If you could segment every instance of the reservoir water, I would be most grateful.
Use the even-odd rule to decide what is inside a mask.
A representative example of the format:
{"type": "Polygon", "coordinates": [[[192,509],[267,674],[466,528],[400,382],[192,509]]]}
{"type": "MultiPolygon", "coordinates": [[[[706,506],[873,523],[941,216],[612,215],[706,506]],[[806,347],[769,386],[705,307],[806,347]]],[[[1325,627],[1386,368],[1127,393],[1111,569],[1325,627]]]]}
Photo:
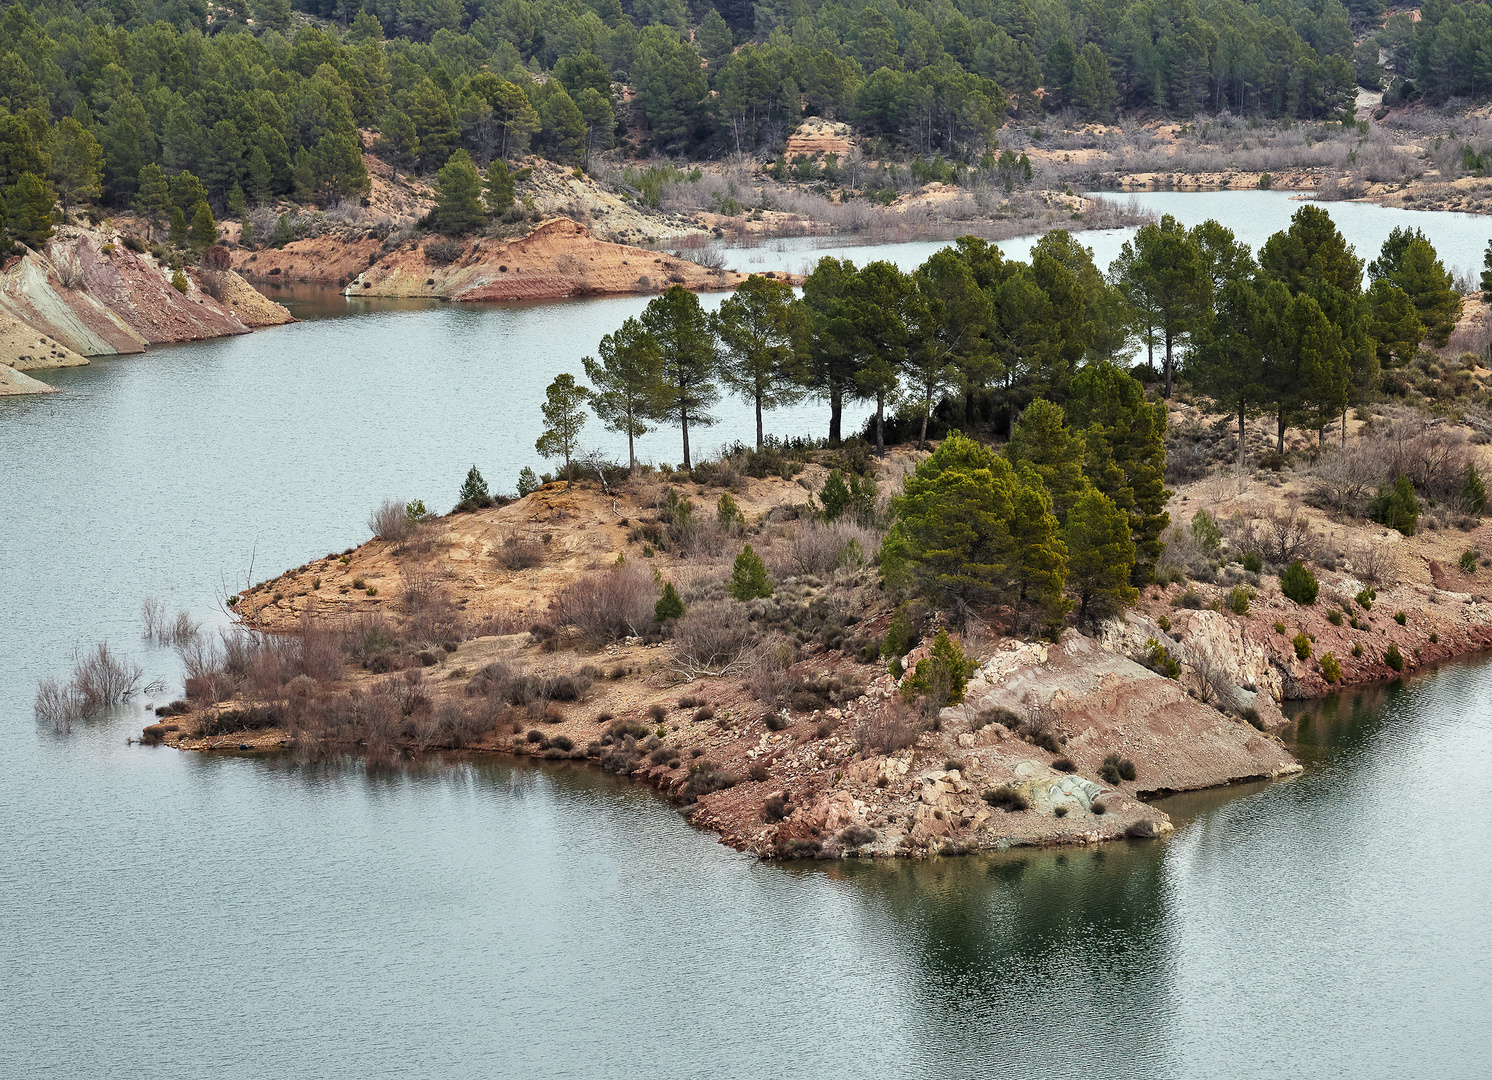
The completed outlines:
{"type": "MultiPolygon", "coordinates": [[[[0,403],[0,658],[0,1077],[946,1077],[1091,1074],[1108,1077],[1483,1076],[1492,1057],[1492,798],[1492,663],[1472,659],[1404,684],[1293,707],[1306,774],[1292,781],[1170,799],[1178,831],[1165,841],[899,865],[758,864],[694,830],[650,793],[582,769],[457,758],[393,769],[186,754],[125,744],[146,719],[140,700],[58,737],[30,715],[37,677],[66,671],[72,650],[105,636],[143,662],[162,702],[180,688],[174,657],[139,642],[139,601],[152,594],[212,621],[218,594],[306,559],[365,539],[367,510],[390,493],[446,509],[470,463],[504,489],[532,455],[542,388],[644,302],[632,298],[482,308],[396,304],[349,312],[340,299],[291,296],[306,323],[47,374],[65,393],[0,403]]],[[[1370,257],[1394,223],[1423,227],[1451,264],[1474,267],[1492,229],[1486,219],[1330,204],[1352,243],[1370,257]]],[[[1140,197],[1189,224],[1214,215],[1253,243],[1286,224],[1297,204],[1277,192],[1140,197]]],[[[797,269],[827,252],[810,240],[730,253],[740,269],[797,269]]],[[[781,435],[821,434],[827,413],[813,402],[768,422],[781,435]]],[[[746,409],[726,402],[704,445],[750,437],[746,409]]],[[[828,251],[915,266],[938,244],[828,251]]],[[[659,432],[640,448],[656,461],[677,459],[673,436],[659,432]]],[[[1126,233],[1084,234],[1105,266],[1126,233]]],[[[592,422],[593,445],[617,453],[592,422]]]]}

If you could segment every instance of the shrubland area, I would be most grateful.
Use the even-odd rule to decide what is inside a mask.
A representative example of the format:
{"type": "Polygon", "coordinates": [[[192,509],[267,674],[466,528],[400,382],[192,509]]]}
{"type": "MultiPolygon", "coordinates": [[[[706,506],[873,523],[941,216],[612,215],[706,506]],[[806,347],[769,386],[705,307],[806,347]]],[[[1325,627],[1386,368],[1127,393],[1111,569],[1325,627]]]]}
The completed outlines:
{"type": "MultiPolygon", "coordinates": [[[[654,785],[734,846],[773,857],[946,853],[995,846],[1157,835],[1171,826],[1148,796],[1298,770],[1276,733],[1305,720],[1297,703],[1343,684],[1390,677],[1492,642],[1482,531],[1487,414],[1484,307],[1460,294],[1424,237],[1398,230],[1365,269],[1322,210],[1307,205],[1255,254],[1212,221],[1187,231],[1168,218],[1142,227],[1106,275],[1067,233],[1048,233],[1025,264],[967,237],[912,272],[824,260],[797,294],[777,280],[753,276],[710,317],[686,289],[672,288],[600,342],[581,379],[563,373],[549,387],[536,451],[556,462],[556,475],[521,474],[517,497],[495,494],[474,465],[445,516],[409,499],[387,499],[368,521],[375,539],[226,596],[238,625],[215,637],[148,605],[147,632],[176,643],[189,675],[184,699],[160,707],[144,738],[186,748],[278,749],[382,759],[437,750],[499,750],[557,762],[583,760],[654,785]],[[807,394],[878,402],[864,433],[785,441],[768,436],[772,408],[807,394]],[[757,443],[703,455],[690,445],[729,391],[763,417],[757,443]],[[625,463],[585,449],[592,414],[630,445],[625,463]],[[679,466],[640,460],[662,438],[680,440],[679,466]],[[1127,369],[1117,358],[1136,345],[1154,360],[1127,369]]],[[[68,683],[44,683],[37,712],[63,726],[130,693],[128,661],[101,647],[68,683]]]]}

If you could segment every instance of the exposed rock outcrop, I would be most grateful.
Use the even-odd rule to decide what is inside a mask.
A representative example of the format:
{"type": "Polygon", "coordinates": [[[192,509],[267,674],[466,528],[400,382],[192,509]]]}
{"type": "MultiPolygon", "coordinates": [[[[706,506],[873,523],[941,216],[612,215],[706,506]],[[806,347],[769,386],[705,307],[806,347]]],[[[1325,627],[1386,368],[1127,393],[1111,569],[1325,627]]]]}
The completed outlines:
{"type": "Polygon", "coordinates": [[[43,252],[27,251],[7,263],[0,277],[0,313],[83,357],[143,352],[147,346],[247,333],[252,328],[292,321],[283,307],[244,294],[232,271],[193,270],[185,274],[186,292],[172,286],[172,272],[149,255],[131,251],[108,232],[62,227],[43,252]]]}

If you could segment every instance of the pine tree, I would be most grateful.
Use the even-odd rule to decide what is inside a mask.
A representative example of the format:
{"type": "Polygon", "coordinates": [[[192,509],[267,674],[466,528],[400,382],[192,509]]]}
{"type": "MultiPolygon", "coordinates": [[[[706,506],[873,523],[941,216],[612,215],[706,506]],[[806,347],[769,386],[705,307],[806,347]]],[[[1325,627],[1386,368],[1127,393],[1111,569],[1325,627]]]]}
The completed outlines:
{"type": "Polygon", "coordinates": [[[247,198],[240,184],[235,182],[226,197],[226,207],[230,216],[241,219],[247,210],[247,198]]]}
{"type": "Polygon", "coordinates": [[[172,206],[169,212],[170,225],[169,242],[174,247],[186,247],[189,237],[189,228],[188,221],[184,212],[180,207],[172,206]]]}
{"type": "Polygon", "coordinates": [[[1135,557],[1135,545],[1131,537],[1129,516],[1096,488],[1088,487],[1080,495],[1067,514],[1064,532],[1068,552],[1067,589],[1077,599],[1079,621],[1086,622],[1118,615],[1138,598],[1138,591],[1129,584],[1135,557]]]}
{"type": "Polygon", "coordinates": [[[152,163],[144,166],[139,172],[138,187],[134,204],[136,210],[147,222],[147,238],[153,240],[154,229],[169,221],[169,212],[172,207],[169,184],[158,165],[152,163]]]}
{"type": "Polygon", "coordinates": [[[495,215],[505,214],[515,203],[515,182],[506,162],[495,158],[488,167],[484,188],[485,201],[488,211],[495,215]]]}
{"type": "Polygon", "coordinates": [[[545,423],[544,431],[536,441],[535,449],[546,458],[563,457],[567,481],[572,477],[571,460],[578,447],[579,434],[586,421],[584,407],[591,394],[587,388],[577,385],[571,374],[560,374],[546,388],[546,402],[541,407],[545,423]]]}
{"type": "Polygon", "coordinates": [[[383,27],[378,18],[370,11],[366,9],[361,9],[351,23],[347,36],[347,40],[349,44],[357,45],[369,42],[375,43],[383,40],[384,33],[383,27]]]}
{"type": "Polygon", "coordinates": [[[938,603],[1011,602],[1018,555],[1010,524],[1014,516],[1017,479],[1007,460],[955,430],[907,477],[902,494],[893,501],[895,522],[882,547],[882,571],[888,585],[909,585],[938,603]]]}
{"type": "Polygon", "coordinates": [[[1461,297],[1454,288],[1453,277],[1445,268],[1434,248],[1420,230],[1395,227],[1383,244],[1379,259],[1368,264],[1368,276],[1374,283],[1386,279],[1403,291],[1412,303],[1430,341],[1439,349],[1445,346],[1459,314],[1461,297]]]}
{"type": "Polygon", "coordinates": [[[431,214],[432,223],[439,232],[449,235],[471,232],[482,227],[487,217],[481,201],[481,176],[465,150],[456,150],[438,173],[438,189],[435,207],[431,214]]]}
{"type": "Polygon", "coordinates": [[[1155,564],[1165,547],[1160,538],[1170,520],[1165,504],[1171,493],[1164,488],[1166,408],[1163,402],[1147,403],[1140,383],[1116,365],[1101,363],[1085,367],[1073,380],[1067,415],[1071,426],[1083,432],[1088,455],[1084,472],[1089,481],[1128,514],[1137,552],[1130,580],[1137,586],[1153,581],[1155,564]]]}
{"type": "Polygon", "coordinates": [[[1010,530],[1015,546],[1015,564],[1011,575],[1019,602],[1034,609],[1038,625],[1049,634],[1054,634],[1070,605],[1062,594],[1067,568],[1068,553],[1060,529],[1060,522],[1052,513],[1051,499],[1040,478],[1034,471],[1027,467],[1020,471],[1015,489],[1010,530]]]}
{"type": "Polygon", "coordinates": [[[1024,410],[1005,447],[1005,456],[1017,469],[1027,465],[1039,475],[1052,499],[1054,513],[1059,520],[1063,520],[1087,482],[1083,475],[1085,449],[1082,437],[1070,431],[1065,424],[1065,413],[1061,407],[1043,399],[1037,399],[1024,410]]]}
{"type": "Polygon", "coordinates": [[[750,544],[747,544],[735,560],[732,576],[727,589],[728,595],[737,600],[745,602],[753,599],[770,597],[774,590],[761,557],[755,553],[750,544]]]}
{"type": "Polygon", "coordinates": [[[76,119],[68,115],[54,126],[47,142],[52,164],[49,173],[55,183],[65,219],[71,206],[77,201],[96,199],[102,193],[103,152],[93,134],[76,119]]]}
{"type": "Polygon", "coordinates": [[[328,132],[318,141],[312,154],[312,165],[315,190],[320,203],[330,206],[343,199],[359,199],[371,190],[371,181],[362,160],[362,151],[358,136],[354,130],[328,132]]]}
{"type": "Polygon", "coordinates": [[[256,146],[249,152],[247,170],[247,193],[256,206],[264,204],[272,194],[273,176],[265,151],[260,146],[256,146]]]}
{"type": "Polygon", "coordinates": [[[685,612],[685,607],[674,585],[670,581],[664,585],[662,594],[654,607],[654,618],[656,622],[663,623],[670,619],[681,618],[685,612]]]}
{"type": "Polygon", "coordinates": [[[660,417],[663,406],[662,359],[656,341],[635,318],[629,318],[612,334],[603,337],[598,348],[600,362],[588,356],[583,362],[587,376],[595,386],[591,406],[607,428],[627,437],[629,452],[629,471],[636,468],[635,439],[651,431],[650,421],[660,417]]]}
{"type": "Polygon", "coordinates": [[[54,194],[48,185],[35,173],[23,172],[5,194],[5,214],[8,231],[12,237],[38,251],[52,235],[54,194]]]}
{"type": "Polygon", "coordinates": [[[650,302],[641,318],[641,325],[653,340],[661,360],[660,413],[679,419],[683,443],[683,469],[691,469],[689,426],[712,426],[717,420],[706,411],[717,401],[715,339],[696,295],[677,284],[650,302]]]}
{"type": "Polygon", "coordinates": [[[913,294],[908,299],[908,321],[912,340],[907,352],[907,375],[920,400],[921,425],[919,429],[918,450],[925,446],[927,429],[935,397],[958,384],[962,373],[981,368],[989,347],[988,334],[994,315],[989,295],[978,285],[967,263],[949,248],[931,255],[912,275],[913,294]]]}
{"type": "Polygon", "coordinates": [[[1160,222],[1141,226],[1132,242],[1125,242],[1120,261],[1120,286],[1135,306],[1143,312],[1164,347],[1163,370],[1165,381],[1164,396],[1171,397],[1172,377],[1177,365],[1177,352],[1204,319],[1209,307],[1211,283],[1204,271],[1200,247],[1196,239],[1170,215],[1164,215],[1160,222]]]}
{"type": "Polygon", "coordinates": [[[583,169],[589,170],[592,152],[610,149],[615,141],[616,118],[610,97],[591,87],[586,87],[574,96],[574,101],[585,126],[583,169]]]}
{"type": "Polygon", "coordinates": [[[798,402],[806,392],[802,384],[805,376],[794,344],[802,333],[804,313],[788,283],[752,274],[721,305],[711,320],[712,329],[721,341],[720,374],[723,383],[754,405],[756,424],[756,445],[759,450],[764,446],[763,411],[798,402]]]}
{"type": "Polygon", "coordinates": [[[374,144],[374,151],[391,164],[392,180],[395,184],[401,167],[407,170],[420,156],[420,144],[413,123],[408,114],[395,107],[390,107],[385,113],[380,124],[380,134],[374,144]]]}
{"type": "Polygon", "coordinates": [[[194,210],[190,228],[190,241],[192,246],[200,251],[215,243],[217,235],[217,227],[207,203],[205,200],[198,203],[194,210]]]}
{"type": "Polygon", "coordinates": [[[487,484],[475,465],[472,465],[458,493],[457,509],[475,509],[484,508],[491,505],[492,501],[487,484]]]}

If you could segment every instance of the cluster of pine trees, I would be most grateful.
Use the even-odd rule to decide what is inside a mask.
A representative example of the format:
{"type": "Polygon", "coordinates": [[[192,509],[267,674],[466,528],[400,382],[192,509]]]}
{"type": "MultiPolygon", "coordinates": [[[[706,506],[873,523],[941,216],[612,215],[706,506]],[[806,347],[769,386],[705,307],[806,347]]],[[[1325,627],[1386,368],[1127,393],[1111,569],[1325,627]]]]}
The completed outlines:
{"type": "MultiPolygon", "coordinates": [[[[434,173],[460,148],[480,167],[533,150],[578,165],[619,134],[620,85],[631,87],[653,148],[668,152],[749,151],[777,143],[806,114],[843,119],[915,152],[975,162],[994,149],[994,132],[1013,109],[1023,118],[1073,105],[1096,119],[1118,106],[1156,108],[1182,115],[1225,107],[1281,116],[1328,117],[1340,114],[1353,94],[1351,21],[1375,17],[1378,0],[1287,0],[1262,7],[1228,0],[1199,7],[1188,0],[1133,0],[1102,6],[1083,0],[1000,0],[996,3],[916,5],[895,0],[854,10],[836,2],[621,0],[263,0],[226,6],[199,0],[22,0],[0,16],[0,114],[24,118],[44,145],[53,126],[70,119],[91,140],[84,154],[98,159],[98,192],[32,171],[38,178],[117,207],[134,201],[144,165],[197,176],[215,213],[281,197],[328,202],[367,191],[359,128],[378,132],[378,150],[398,169],[434,173]],[[296,9],[326,21],[307,26],[296,9]]],[[[1439,44],[1414,45],[1442,87],[1474,85],[1482,66],[1469,37],[1462,35],[1453,59],[1439,44]]],[[[1450,12],[1481,12],[1485,6],[1469,3],[1450,12]]]]}
{"type": "Polygon", "coordinates": [[[1141,227],[1105,274],[1069,232],[1054,230],[1035,243],[1029,262],[1007,259],[989,242],[964,236],[908,274],[882,260],[864,266],[826,256],[806,278],[800,297],[783,281],[754,275],[710,317],[683,288],[673,288],[601,341],[598,358],[585,361],[603,418],[630,441],[664,417],[681,428],[687,468],[689,427],[708,425],[722,385],[752,403],[760,447],[765,437],[764,412],[814,394],[828,401],[830,444],[841,440],[843,407],[849,399],[876,403],[866,434],[882,452],[893,407],[898,424],[912,423],[920,447],[935,416],[944,425],[1011,433],[1021,412],[1038,399],[1069,408],[1075,382],[1090,366],[1125,363],[1137,348],[1148,358],[1139,369],[1169,398],[1178,371],[1241,421],[1267,408],[1276,419],[1281,450],[1287,426],[1320,429],[1378,391],[1383,371],[1409,363],[1424,340],[1444,346],[1461,305],[1450,274],[1419,230],[1395,229],[1366,270],[1324,210],[1306,205],[1255,254],[1214,220],[1188,230],[1168,216],[1141,227]]]}

